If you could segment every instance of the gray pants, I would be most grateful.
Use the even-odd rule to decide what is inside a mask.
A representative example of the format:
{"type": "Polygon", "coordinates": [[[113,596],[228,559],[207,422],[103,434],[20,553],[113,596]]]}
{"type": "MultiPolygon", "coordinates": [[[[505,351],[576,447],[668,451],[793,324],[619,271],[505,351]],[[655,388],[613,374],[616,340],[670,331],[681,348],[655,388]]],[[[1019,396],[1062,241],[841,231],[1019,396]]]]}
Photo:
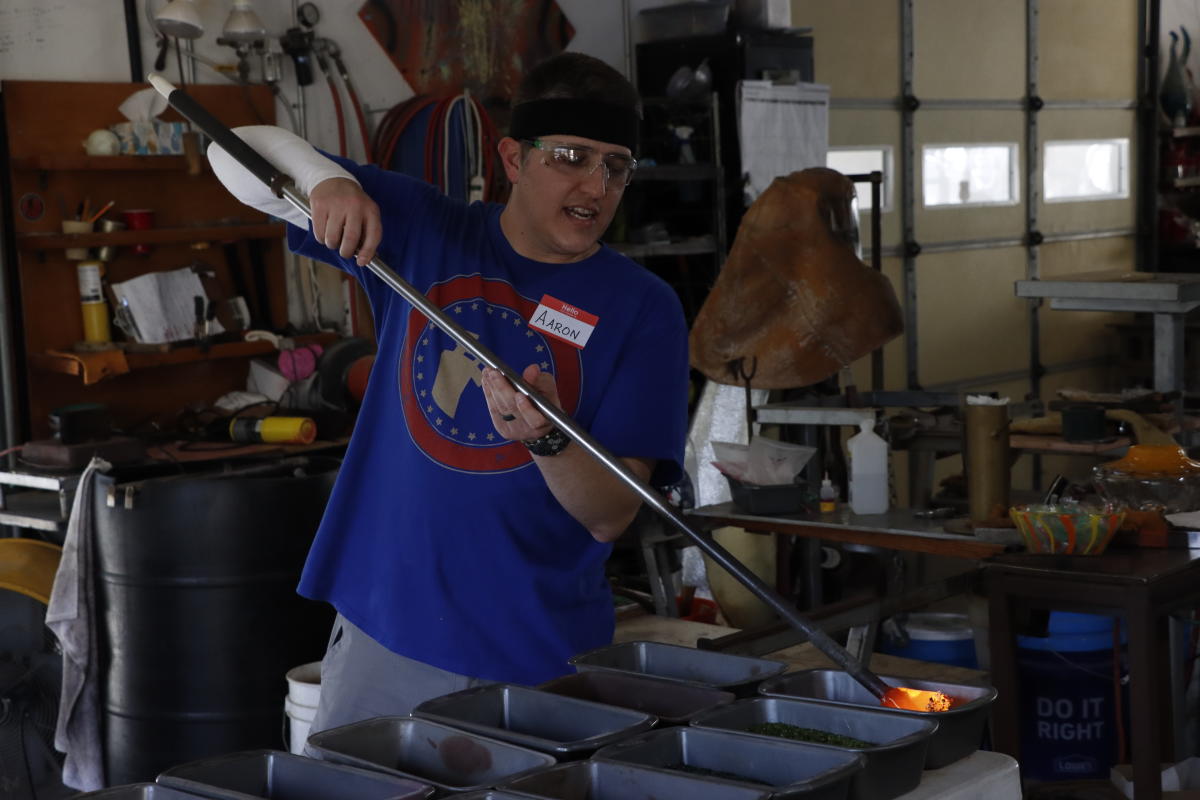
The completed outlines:
{"type": "MultiPolygon", "coordinates": [[[[399,655],[385,648],[338,613],[333,625],[329,643],[321,665],[321,686],[318,706],[309,732],[314,733],[374,717],[408,715],[414,707],[428,699],[490,682],[449,672],[399,655]]],[[[306,754],[315,755],[306,747],[306,754]]]]}

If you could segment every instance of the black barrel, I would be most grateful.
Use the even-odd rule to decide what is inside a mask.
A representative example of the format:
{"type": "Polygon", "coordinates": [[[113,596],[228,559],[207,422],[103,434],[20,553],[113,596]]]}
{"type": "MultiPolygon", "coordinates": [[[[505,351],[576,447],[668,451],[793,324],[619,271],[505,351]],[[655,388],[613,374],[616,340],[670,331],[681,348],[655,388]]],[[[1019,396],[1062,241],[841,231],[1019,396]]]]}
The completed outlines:
{"type": "Polygon", "coordinates": [[[295,590],[306,554],[319,523],[340,462],[326,457],[291,457],[264,464],[222,465],[220,470],[122,483],[120,476],[97,476],[94,498],[96,518],[96,587],[100,635],[106,778],[109,785],[151,781],[163,770],[187,761],[235,751],[280,746],[287,669],[322,657],[333,611],[298,596],[295,590]]]}

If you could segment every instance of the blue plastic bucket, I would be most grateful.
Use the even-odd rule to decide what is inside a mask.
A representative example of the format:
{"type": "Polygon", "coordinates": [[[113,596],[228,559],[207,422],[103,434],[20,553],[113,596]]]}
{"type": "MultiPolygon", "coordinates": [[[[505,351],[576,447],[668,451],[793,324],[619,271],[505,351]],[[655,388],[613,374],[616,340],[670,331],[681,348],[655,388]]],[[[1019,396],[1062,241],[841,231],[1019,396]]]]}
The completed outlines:
{"type": "Polygon", "coordinates": [[[894,642],[883,641],[878,648],[880,652],[921,661],[941,663],[975,669],[978,665],[975,650],[973,632],[966,614],[919,612],[907,615],[902,625],[909,638],[908,645],[900,646],[894,642]]]}
{"type": "MultiPolygon", "coordinates": [[[[1112,617],[1051,611],[1047,637],[1018,636],[1017,663],[1021,689],[1020,694],[1021,771],[1025,780],[1044,781],[1106,779],[1117,760],[1118,740],[1114,696],[1112,630],[1119,621],[1112,617]]],[[[1122,689],[1123,718],[1128,725],[1128,698],[1122,689]]],[[[1125,653],[1121,650],[1120,675],[1126,675],[1125,653]]]]}

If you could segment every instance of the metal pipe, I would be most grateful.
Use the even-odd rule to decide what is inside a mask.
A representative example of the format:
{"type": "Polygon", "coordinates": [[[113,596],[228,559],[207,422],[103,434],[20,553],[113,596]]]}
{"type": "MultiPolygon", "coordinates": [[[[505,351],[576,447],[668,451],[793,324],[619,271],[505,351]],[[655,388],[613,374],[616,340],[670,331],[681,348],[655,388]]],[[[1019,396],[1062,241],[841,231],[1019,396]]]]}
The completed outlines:
{"type": "MultiPolygon", "coordinates": [[[[693,530],[660,495],[644,483],[618,459],[609,453],[569,416],[546,400],[514,370],[383,262],[375,256],[366,267],[483,364],[499,371],[549,419],[566,434],[633,490],[653,509],[688,537],[704,552],[789,623],[804,633],[817,648],[881,700],[890,687],[868,670],[822,630],[800,614],[783,598],[710,537],[693,530]]],[[[158,75],[150,74],[149,80],[177,111],[195,124],[242,165],[307,217],[312,218],[308,200],[295,186],[290,177],[280,172],[189,96],[158,75]]]]}

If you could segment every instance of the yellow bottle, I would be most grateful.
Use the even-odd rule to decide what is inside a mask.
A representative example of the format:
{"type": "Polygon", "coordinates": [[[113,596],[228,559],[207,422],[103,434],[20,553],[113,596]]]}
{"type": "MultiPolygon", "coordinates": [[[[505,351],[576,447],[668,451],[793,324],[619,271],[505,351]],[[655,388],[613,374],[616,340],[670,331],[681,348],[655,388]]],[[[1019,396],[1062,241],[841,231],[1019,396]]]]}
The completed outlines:
{"type": "Polygon", "coordinates": [[[827,472],[823,478],[819,493],[819,511],[822,513],[831,513],[836,510],[837,496],[837,491],[833,486],[827,472]]]}

